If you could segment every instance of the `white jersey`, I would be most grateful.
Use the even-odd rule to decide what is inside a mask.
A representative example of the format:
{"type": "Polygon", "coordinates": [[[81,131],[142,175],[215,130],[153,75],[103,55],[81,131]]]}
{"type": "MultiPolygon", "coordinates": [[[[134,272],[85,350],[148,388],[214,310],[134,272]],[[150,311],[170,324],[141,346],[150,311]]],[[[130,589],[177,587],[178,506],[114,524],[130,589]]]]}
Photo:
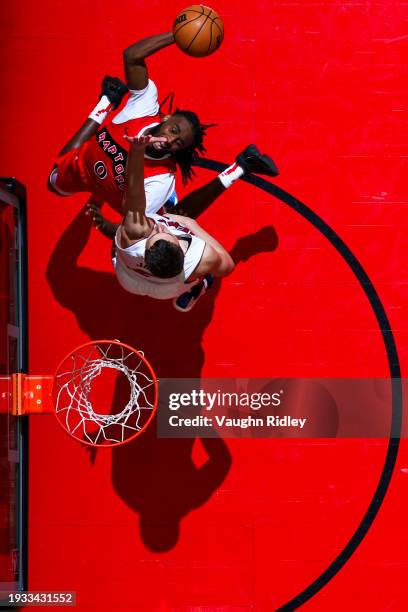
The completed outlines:
{"type": "MultiPolygon", "coordinates": [[[[116,124],[121,124],[133,119],[156,116],[159,112],[158,95],[157,87],[153,81],[149,79],[147,87],[142,90],[130,90],[128,99],[125,106],[116,116],[112,121],[116,124]]],[[[146,199],[146,214],[156,213],[164,205],[167,200],[175,197],[175,178],[174,174],[168,173],[161,174],[148,177],[144,180],[146,199]]],[[[142,129],[137,136],[141,136],[148,129],[159,124],[153,123],[142,129]]]]}
{"type": "Polygon", "coordinates": [[[123,249],[120,245],[120,229],[119,227],[115,238],[116,255],[113,260],[116,274],[119,282],[124,289],[134,294],[145,295],[158,299],[168,299],[177,297],[192,287],[194,283],[186,284],[187,280],[198,266],[205,248],[205,241],[197,237],[188,229],[166,215],[150,214],[148,216],[156,223],[166,225],[170,232],[177,237],[188,237],[189,245],[185,253],[183,270],[178,276],[167,279],[155,277],[147,268],[145,262],[145,254],[147,238],[139,240],[129,247],[123,249]]]}

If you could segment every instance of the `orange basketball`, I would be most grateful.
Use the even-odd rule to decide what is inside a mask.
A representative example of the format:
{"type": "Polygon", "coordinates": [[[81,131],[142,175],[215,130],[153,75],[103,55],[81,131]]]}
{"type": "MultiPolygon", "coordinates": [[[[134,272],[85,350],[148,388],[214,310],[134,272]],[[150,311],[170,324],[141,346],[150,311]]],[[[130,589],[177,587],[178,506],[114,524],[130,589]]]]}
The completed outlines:
{"type": "Polygon", "coordinates": [[[212,8],[202,5],[193,5],[186,8],[177,15],[173,25],[173,33],[176,43],[181,50],[187,54],[194,57],[204,57],[209,55],[218,49],[223,40],[224,32],[223,22],[219,15],[212,8]]]}

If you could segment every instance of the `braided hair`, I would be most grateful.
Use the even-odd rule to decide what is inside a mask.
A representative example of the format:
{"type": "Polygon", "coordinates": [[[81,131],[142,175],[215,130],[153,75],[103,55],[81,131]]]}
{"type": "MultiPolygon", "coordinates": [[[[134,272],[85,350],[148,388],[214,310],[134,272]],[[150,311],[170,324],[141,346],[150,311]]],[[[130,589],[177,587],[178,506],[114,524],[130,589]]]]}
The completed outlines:
{"type": "Polygon", "coordinates": [[[182,181],[184,185],[190,180],[192,180],[195,173],[192,167],[192,163],[195,157],[202,155],[207,151],[203,143],[204,137],[208,128],[214,125],[205,125],[201,123],[196,113],[188,110],[184,110],[176,109],[172,116],[183,116],[188,121],[192,128],[193,134],[193,141],[192,145],[174,154],[176,162],[180,169],[182,177],[182,181]]]}
{"type": "Polygon", "coordinates": [[[174,157],[182,175],[183,186],[190,180],[192,180],[195,175],[192,165],[194,158],[204,154],[206,151],[203,141],[208,128],[214,127],[218,124],[202,124],[199,119],[198,115],[194,112],[189,110],[182,110],[178,108],[173,112],[172,111],[174,96],[172,92],[161,102],[159,109],[159,114],[163,116],[162,108],[169,98],[170,100],[168,114],[175,116],[182,116],[188,121],[192,128],[193,134],[193,141],[192,145],[174,154],[174,157]]]}

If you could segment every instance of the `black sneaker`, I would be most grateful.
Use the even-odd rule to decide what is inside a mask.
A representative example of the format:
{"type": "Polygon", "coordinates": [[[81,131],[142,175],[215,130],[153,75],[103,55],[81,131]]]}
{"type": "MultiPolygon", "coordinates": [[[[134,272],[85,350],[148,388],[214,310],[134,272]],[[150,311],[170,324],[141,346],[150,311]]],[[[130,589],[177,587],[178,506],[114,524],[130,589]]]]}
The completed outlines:
{"type": "Polygon", "coordinates": [[[279,175],[279,171],[273,161],[268,155],[261,154],[255,144],[249,144],[236,158],[237,164],[244,170],[245,174],[254,173],[275,177],[279,175]]]}
{"type": "Polygon", "coordinates": [[[126,93],[128,93],[129,90],[125,83],[122,82],[119,78],[106,75],[102,81],[100,98],[104,95],[106,95],[111,103],[114,109],[118,107],[126,93]]]}
{"type": "Polygon", "coordinates": [[[191,310],[197,302],[200,297],[210,289],[214,281],[214,277],[210,274],[207,274],[200,282],[193,286],[191,290],[182,294],[177,298],[173,300],[173,307],[182,312],[187,312],[191,310]]]}

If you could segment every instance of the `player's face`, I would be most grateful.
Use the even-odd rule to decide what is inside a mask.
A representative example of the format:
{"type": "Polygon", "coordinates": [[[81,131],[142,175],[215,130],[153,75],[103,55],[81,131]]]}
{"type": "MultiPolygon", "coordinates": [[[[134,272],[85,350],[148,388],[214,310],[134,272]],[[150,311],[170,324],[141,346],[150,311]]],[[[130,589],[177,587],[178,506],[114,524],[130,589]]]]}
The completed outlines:
{"type": "Polygon", "coordinates": [[[159,151],[175,153],[189,147],[193,144],[194,138],[193,130],[190,123],[184,116],[178,115],[173,115],[161,124],[157,135],[164,136],[167,138],[167,142],[161,143],[156,143],[151,146],[156,150],[159,151]]]}
{"type": "Polygon", "coordinates": [[[161,240],[165,240],[179,246],[179,242],[176,236],[171,233],[166,226],[159,223],[158,222],[149,237],[146,243],[146,249],[151,248],[156,241],[161,240]]]}

